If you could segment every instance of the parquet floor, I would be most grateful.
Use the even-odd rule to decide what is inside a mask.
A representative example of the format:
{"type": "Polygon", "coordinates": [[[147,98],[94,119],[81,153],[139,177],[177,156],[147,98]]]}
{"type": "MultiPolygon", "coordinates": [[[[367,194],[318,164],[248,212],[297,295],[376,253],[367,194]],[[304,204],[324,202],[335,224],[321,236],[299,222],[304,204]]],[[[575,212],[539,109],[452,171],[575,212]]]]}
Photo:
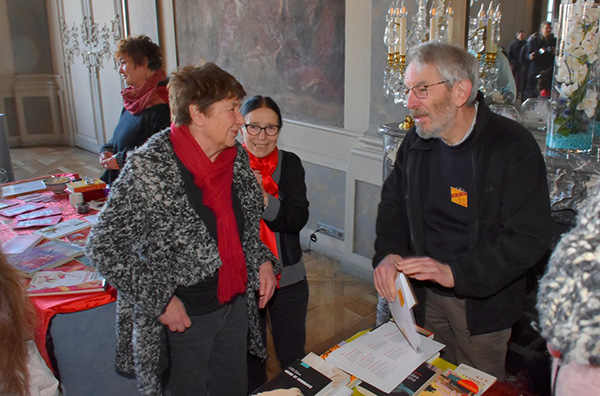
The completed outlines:
{"type": "MultiPolygon", "coordinates": [[[[304,254],[310,291],[307,319],[307,333],[306,352],[322,353],[331,346],[361,330],[372,327],[375,323],[377,296],[372,283],[351,276],[341,271],[339,262],[317,253],[304,254]]],[[[99,176],[102,170],[98,163],[98,155],[75,147],[33,147],[10,149],[15,178],[19,180],[57,173],[78,173],[82,176],[99,176]]],[[[268,372],[270,376],[280,371],[272,349],[269,353],[273,358],[268,365],[268,372]]]]}

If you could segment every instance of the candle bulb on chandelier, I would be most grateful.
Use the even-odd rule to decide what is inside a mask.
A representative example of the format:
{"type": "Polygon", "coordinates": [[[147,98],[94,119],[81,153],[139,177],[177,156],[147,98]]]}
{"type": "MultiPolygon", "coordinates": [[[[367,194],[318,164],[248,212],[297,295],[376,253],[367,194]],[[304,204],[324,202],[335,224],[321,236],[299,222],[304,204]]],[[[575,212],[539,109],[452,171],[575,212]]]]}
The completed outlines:
{"type": "Polygon", "coordinates": [[[407,20],[407,11],[403,1],[400,8],[397,8],[396,26],[398,34],[399,39],[398,43],[399,51],[398,51],[400,56],[405,56],[407,51],[407,26],[406,28],[407,20]]]}
{"type": "Polygon", "coordinates": [[[436,13],[437,15],[437,10],[434,3],[431,8],[430,11],[430,28],[429,41],[434,41],[437,37],[437,20],[436,13]]]}
{"type": "Polygon", "coordinates": [[[446,36],[448,42],[452,44],[453,26],[453,21],[454,11],[452,7],[452,6],[450,1],[446,10],[447,35],[446,36]]]}
{"type": "Polygon", "coordinates": [[[490,2],[487,13],[486,43],[485,43],[486,53],[496,53],[497,48],[494,40],[494,15],[493,2],[490,2]]]}

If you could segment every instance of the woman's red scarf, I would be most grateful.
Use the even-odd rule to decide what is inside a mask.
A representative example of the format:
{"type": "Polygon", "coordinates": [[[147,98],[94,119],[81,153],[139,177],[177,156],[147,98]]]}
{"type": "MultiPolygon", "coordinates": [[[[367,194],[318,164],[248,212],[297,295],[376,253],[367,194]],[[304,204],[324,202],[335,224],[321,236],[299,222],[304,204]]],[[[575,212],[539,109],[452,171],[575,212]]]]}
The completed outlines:
{"type": "MultiPolygon", "coordinates": [[[[277,147],[268,155],[262,158],[257,157],[247,150],[249,156],[251,168],[260,172],[262,177],[264,190],[269,194],[277,198],[279,197],[278,192],[278,186],[272,177],[278,163],[278,149],[277,147]]],[[[270,248],[271,252],[278,258],[276,238],[275,233],[268,227],[263,219],[260,220],[260,235],[261,239],[266,246],[270,248]]],[[[247,149],[246,145],[243,146],[247,149]]]]}
{"type": "Polygon", "coordinates": [[[245,258],[239,236],[236,218],[233,209],[231,189],[232,185],[234,160],[238,150],[234,147],[228,148],[222,151],[212,163],[201,147],[193,137],[188,127],[171,124],[170,140],[176,155],[193,175],[195,184],[202,192],[203,203],[214,212],[217,222],[217,237],[219,254],[222,261],[222,265],[219,270],[218,287],[217,295],[220,303],[225,304],[235,296],[245,292],[248,278],[245,258]]]}
{"type": "Polygon", "coordinates": [[[121,91],[125,109],[135,115],[140,113],[144,110],[148,108],[159,104],[168,103],[168,94],[167,87],[164,85],[158,86],[159,82],[166,80],[166,74],[162,69],[158,69],[147,79],[142,87],[138,88],[131,86],[126,88],[121,91]]]}

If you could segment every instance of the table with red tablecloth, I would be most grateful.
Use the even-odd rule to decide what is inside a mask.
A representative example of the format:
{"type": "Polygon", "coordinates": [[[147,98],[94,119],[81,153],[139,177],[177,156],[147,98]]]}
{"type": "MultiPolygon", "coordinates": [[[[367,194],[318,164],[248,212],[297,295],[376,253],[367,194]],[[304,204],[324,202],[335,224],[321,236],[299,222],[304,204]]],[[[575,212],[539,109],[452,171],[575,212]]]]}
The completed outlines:
{"type": "MultiPolygon", "coordinates": [[[[57,314],[73,313],[101,306],[116,301],[117,291],[108,285],[104,292],[98,292],[57,296],[48,296],[32,297],[31,300],[38,314],[38,319],[35,334],[35,341],[40,353],[50,368],[53,368],[47,348],[47,336],[51,319],[57,314]]],[[[67,193],[57,194],[47,191],[41,192],[49,202],[43,202],[46,207],[56,207],[61,209],[62,213],[61,222],[75,218],[81,218],[98,212],[92,211],[87,214],[79,214],[70,205],[67,193]]],[[[0,216],[0,244],[19,234],[26,234],[34,232],[38,227],[19,229],[11,228],[18,222],[13,218],[0,216]]],[[[27,199],[27,194],[20,197],[10,198],[18,200],[22,198],[27,199]]],[[[70,174],[58,175],[59,176],[78,176],[70,174]]]]}

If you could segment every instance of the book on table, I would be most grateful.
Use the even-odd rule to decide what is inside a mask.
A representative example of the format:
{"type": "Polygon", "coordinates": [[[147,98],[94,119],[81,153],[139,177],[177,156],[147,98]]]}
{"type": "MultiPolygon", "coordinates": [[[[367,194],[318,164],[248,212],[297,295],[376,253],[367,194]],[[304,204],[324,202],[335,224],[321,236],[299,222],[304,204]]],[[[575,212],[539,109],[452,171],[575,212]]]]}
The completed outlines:
{"type": "Polygon", "coordinates": [[[333,389],[333,384],[332,380],[306,363],[298,359],[291,364],[278,374],[253,392],[250,395],[259,395],[263,392],[273,391],[279,389],[289,389],[296,388],[300,390],[304,396],[324,396],[333,389]]]}
{"type": "Polygon", "coordinates": [[[438,374],[439,370],[430,363],[424,362],[407,377],[394,389],[391,392],[387,393],[366,382],[362,382],[356,386],[357,390],[365,396],[400,395],[405,396],[411,396],[417,393],[426,387],[435,377],[438,374]]]}
{"type": "Polygon", "coordinates": [[[2,196],[5,198],[11,198],[30,193],[41,191],[45,191],[47,189],[42,179],[43,179],[49,176],[45,176],[38,179],[18,182],[13,183],[2,186],[2,196]]]}
{"type": "Polygon", "coordinates": [[[36,272],[40,270],[53,268],[70,261],[79,256],[84,255],[84,250],[82,247],[73,245],[62,241],[50,241],[46,243],[35,247],[18,254],[8,256],[7,259],[10,264],[30,277],[36,272]]]}
{"type": "Polygon", "coordinates": [[[74,218],[72,219],[68,220],[49,227],[44,228],[36,231],[36,233],[40,234],[49,239],[61,238],[65,236],[89,227],[93,224],[83,219],[74,218]]]}
{"type": "Polygon", "coordinates": [[[472,381],[462,378],[453,371],[449,369],[438,375],[423,389],[414,396],[475,396],[478,392],[478,387],[472,381]]]}
{"type": "Polygon", "coordinates": [[[484,372],[466,364],[462,363],[454,370],[454,373],[464,379],[472,381],[473,383],[477,385],[478,389],[476,396],[480,396],[496,382],[497,378],[494,376],[484,372]]]}
{"type": "Polygon", "coordinates": [[[82,193],[106,188],[106,183],[98,178],[85,178],[78,181],[71,182],[66,184],[66,190],[71,193],[78,193],[76,192],[82,193]]]}
{"type": "Polygon", "coordinates": [[[40,235],[32,234],[26,234],[22,235],[17,235],[2,244],[2,252],[8,255],[21,253],[37,245],[44,237],[40,235]]]}
{"type": "Polygon", "coordinates": [[[44,270],[36,272],[26,289],[27,294],[33,297],[38,296],[45,296],[85,293],[105,291],[106,281],[99,273],[92,269],[79,264],[79,268],[72,266],[64,270],[60,267],[48,270],[44,270]]]}

